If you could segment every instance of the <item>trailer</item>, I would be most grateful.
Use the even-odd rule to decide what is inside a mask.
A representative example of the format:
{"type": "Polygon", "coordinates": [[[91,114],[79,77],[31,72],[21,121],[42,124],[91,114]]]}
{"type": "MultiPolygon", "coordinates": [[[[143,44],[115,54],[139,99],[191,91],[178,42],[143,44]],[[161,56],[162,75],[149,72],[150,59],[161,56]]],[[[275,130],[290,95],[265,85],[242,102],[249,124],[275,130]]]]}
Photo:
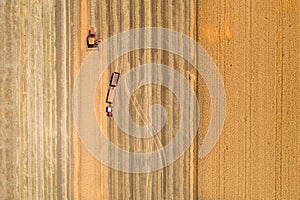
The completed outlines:
{"type": "Polygon", "coordinates": [[[110,88],[108,91],[107,95],[106,102],[112,104],[115,96],[116,90],[115,88],[110,88]]]}
{"type": "Polygon", "coordinates": [[[120,73],[118,72],[113,72],[111,77],[110,84],[111,87],[116,87],[118,83],[120,77],[120,73]]]}

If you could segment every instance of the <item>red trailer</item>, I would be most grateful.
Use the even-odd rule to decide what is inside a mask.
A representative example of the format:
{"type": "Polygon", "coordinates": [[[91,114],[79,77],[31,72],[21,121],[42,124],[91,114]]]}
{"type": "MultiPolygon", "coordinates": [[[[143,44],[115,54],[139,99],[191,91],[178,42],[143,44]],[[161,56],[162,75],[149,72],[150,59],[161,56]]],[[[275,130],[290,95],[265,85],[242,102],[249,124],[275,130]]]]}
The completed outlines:
{"type": "Polygon", "coordinates": [[[115,87],[117,86],[120,76],[120,73],[118,72],[113,72],[111,78],[110,82],[110,86],[115,87]]]}
{"type": "Polygon", "coordinates": [[[115,96],[116,90],[114,88],[110,88],[108,91],[107,95],[106,102],[111,104],[111,102],[112,104],[115,96]]]}

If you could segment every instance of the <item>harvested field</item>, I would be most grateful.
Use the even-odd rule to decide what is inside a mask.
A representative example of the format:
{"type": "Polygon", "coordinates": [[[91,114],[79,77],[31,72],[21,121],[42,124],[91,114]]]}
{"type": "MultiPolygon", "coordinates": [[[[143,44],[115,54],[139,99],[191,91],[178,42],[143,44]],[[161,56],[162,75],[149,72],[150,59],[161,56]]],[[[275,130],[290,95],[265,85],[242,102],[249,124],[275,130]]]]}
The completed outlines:
{"type": "MultiPolygon", "coordinates": [[[[210,54],[216,63],[224,81],[227,97],[227,113],[225,127],[220,139],[211,153],[205,159],[197,159],[197,153],[208,127],[210,111],[209,106],[209,96],[202,78],[183,60],[171,54],[157,50],[135,51],[115,61],[99,83],[99,92],[94,102],[104,102],[108,77],[117,66],[125,71],[145,63],[161,63],[173,66],[176,62],[176,70],[185,75],[192,77],[191,84],[197,92],[200,102],[202,119],[197,139],[189,149],[181,158],[165,169],[146,174],[129,174],[110,169],[93,159],[79,141],[75,140],[75,162],[77,167],[74,172],[75,194],[76,199],[130,199],[167,199],[171,198],[182,199],[272,199],[299,198],[299,116],[299,106],[295,103],[299,96],[299,78],[294,73],[299,74],[299,38],[299,19],[297,19],[299,5],[296,1],[280,2],[240,1],[217,1],[120,1],[106,2],[82,1],[79,10],[74,10],[75,14],[80,13],[80,26],[76,35],[81,34],[81,44],[83,44],[89,25],[95,25],[100,35],[104,40],[120,32],[134,28],[151,26],[169,28],[186,34],[201,44],[210,54]],[[296,38],[293,43],[286,38],[296,38]]],[[[147,109],[153,102],[160,102],[164,105],[163,99],[168,99],[167,106],[171,107],[168,113],[171,119],[167,122],[174,126],[166,128],[164,136],[157,135],[163,145],[170,139],[172,130],[176,128],[176,103],[172,95],[161,87],[146,87],[136,92],[134,98],[143,109],[147,109]]],[[[104,107],[100,106],[99,117],[100,125],[107,128],[107,136],[114,143],[125,149],[138,152],[151,150],[149,143],[136,140],[125,135],[109,120],[103,116],[104,107]]],[[[139,114],[142,110],[132,108],[132,114],[138,124],[145,120],[139,114]]],[[[81,58],[78,65],[86,58],[86,52],[82,50],[77,58],[81,58]]]]}
{"type": "MultiPolygon", "coordinates": [[[[23,0],[1,1],[0,22],[2,44],[0,49],[1,61],[0,151],[0,199],[206,199],[300,199],[300,55],[300,2],[295,0],[281,1],[236,1],[214,0],[170,1],[155,0],[107,1],[85,0],[64,1],[54,0],[37,1],[23,0]],[[141,27],[157,27],[168,28],[185,34],[203,46],[216,64],[222,78],[226,92],[226,117],[224,129],[215,147],[205,158],[198,158],[199,150],[208,129],[211,118],[211,100],[207,86],[203,78],[192,65],[178,55],[158,49],[148,49],[132,51],[115,60],[104,72],[98,83],[94,102],[97,119],[107,138],[114,144],[127,151],[140,152],[150,152],[167,144],[174,138],[173,131],[180,128],[180,103],[168,88],[158,85],[146,85],[136,90],[130,101],[130,115],[137,124],[144,125],[151,123],[149,109],[152,104],[160,104],[164,106],[168,117],[166,125],[155,137],[148,139],[139,139],[128,135],[119,128],[113,119],[105,116],[105,101],[111,73],[115,71],[121,72],[121,78],[127,72],[143,64],[156,63],[170,66],[186,78],[198,97],[201,117],[198,133],[189,149],[177,160],[167,167],[153,172],[136,174],[123,172],[107,167],[92,156],[83,144],[78,136],[72,116],[72,94],[75,82],[82,64],[89,56],[99,54],[104,58],[109,59],[111,54],[118,51],[117,46],[106,52],[86,50],[86,39],[88,30],[91,25],[96,27],[98,36],[104,41],[120,32],[141,27]]],[[[147,75],[166,78],[172,86],[178,83],[179,91],[185,95],[183,83],[174,79],[174,73],[166,77],[159,73],[149,70],[147,75]]],[[[187,119],[191,127],[195,126],[194,115],[187,119]]],[[[89,89],[86,82],[80,83],[81,89],[89,89]]],[[[124,96],[127,92],[117,90],[117,96],[124,96]]],[[[95,59],[90,63],[97,66],[100,62],[95,59]]],[[[144,74],[136,74],[136,79],[143,78],[144,74]]],[[[115,157],[122,163],[126,163],[122,157],[115,157]]]]}

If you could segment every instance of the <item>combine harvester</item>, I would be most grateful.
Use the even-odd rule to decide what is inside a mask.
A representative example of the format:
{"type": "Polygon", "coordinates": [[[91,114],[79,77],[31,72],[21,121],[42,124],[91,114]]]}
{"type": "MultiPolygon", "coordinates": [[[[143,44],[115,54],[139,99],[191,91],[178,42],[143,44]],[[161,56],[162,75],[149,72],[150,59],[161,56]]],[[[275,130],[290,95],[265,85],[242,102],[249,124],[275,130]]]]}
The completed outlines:
{"type": "Polygon", "coordinates": [[[120,73],[116,72],[113,72],[111,78],[110,83],[110,87],[111,87],[108,91],[107,95],[106,102],[110,104],[106,107],[107,116],[110,117],[112,116],[113,106],[113,102],[116,92],[116,87],[120,78],[120,73]]]}
{"type": "Polygon", "coordinates": [[[99,50],[98,48],[98,44],[102,41],[100,41],[97,35],[94,27],[91,27],[89,31],[89,35],[87,37],[87,43],[88,49],[95,49],[99,50]]]}

